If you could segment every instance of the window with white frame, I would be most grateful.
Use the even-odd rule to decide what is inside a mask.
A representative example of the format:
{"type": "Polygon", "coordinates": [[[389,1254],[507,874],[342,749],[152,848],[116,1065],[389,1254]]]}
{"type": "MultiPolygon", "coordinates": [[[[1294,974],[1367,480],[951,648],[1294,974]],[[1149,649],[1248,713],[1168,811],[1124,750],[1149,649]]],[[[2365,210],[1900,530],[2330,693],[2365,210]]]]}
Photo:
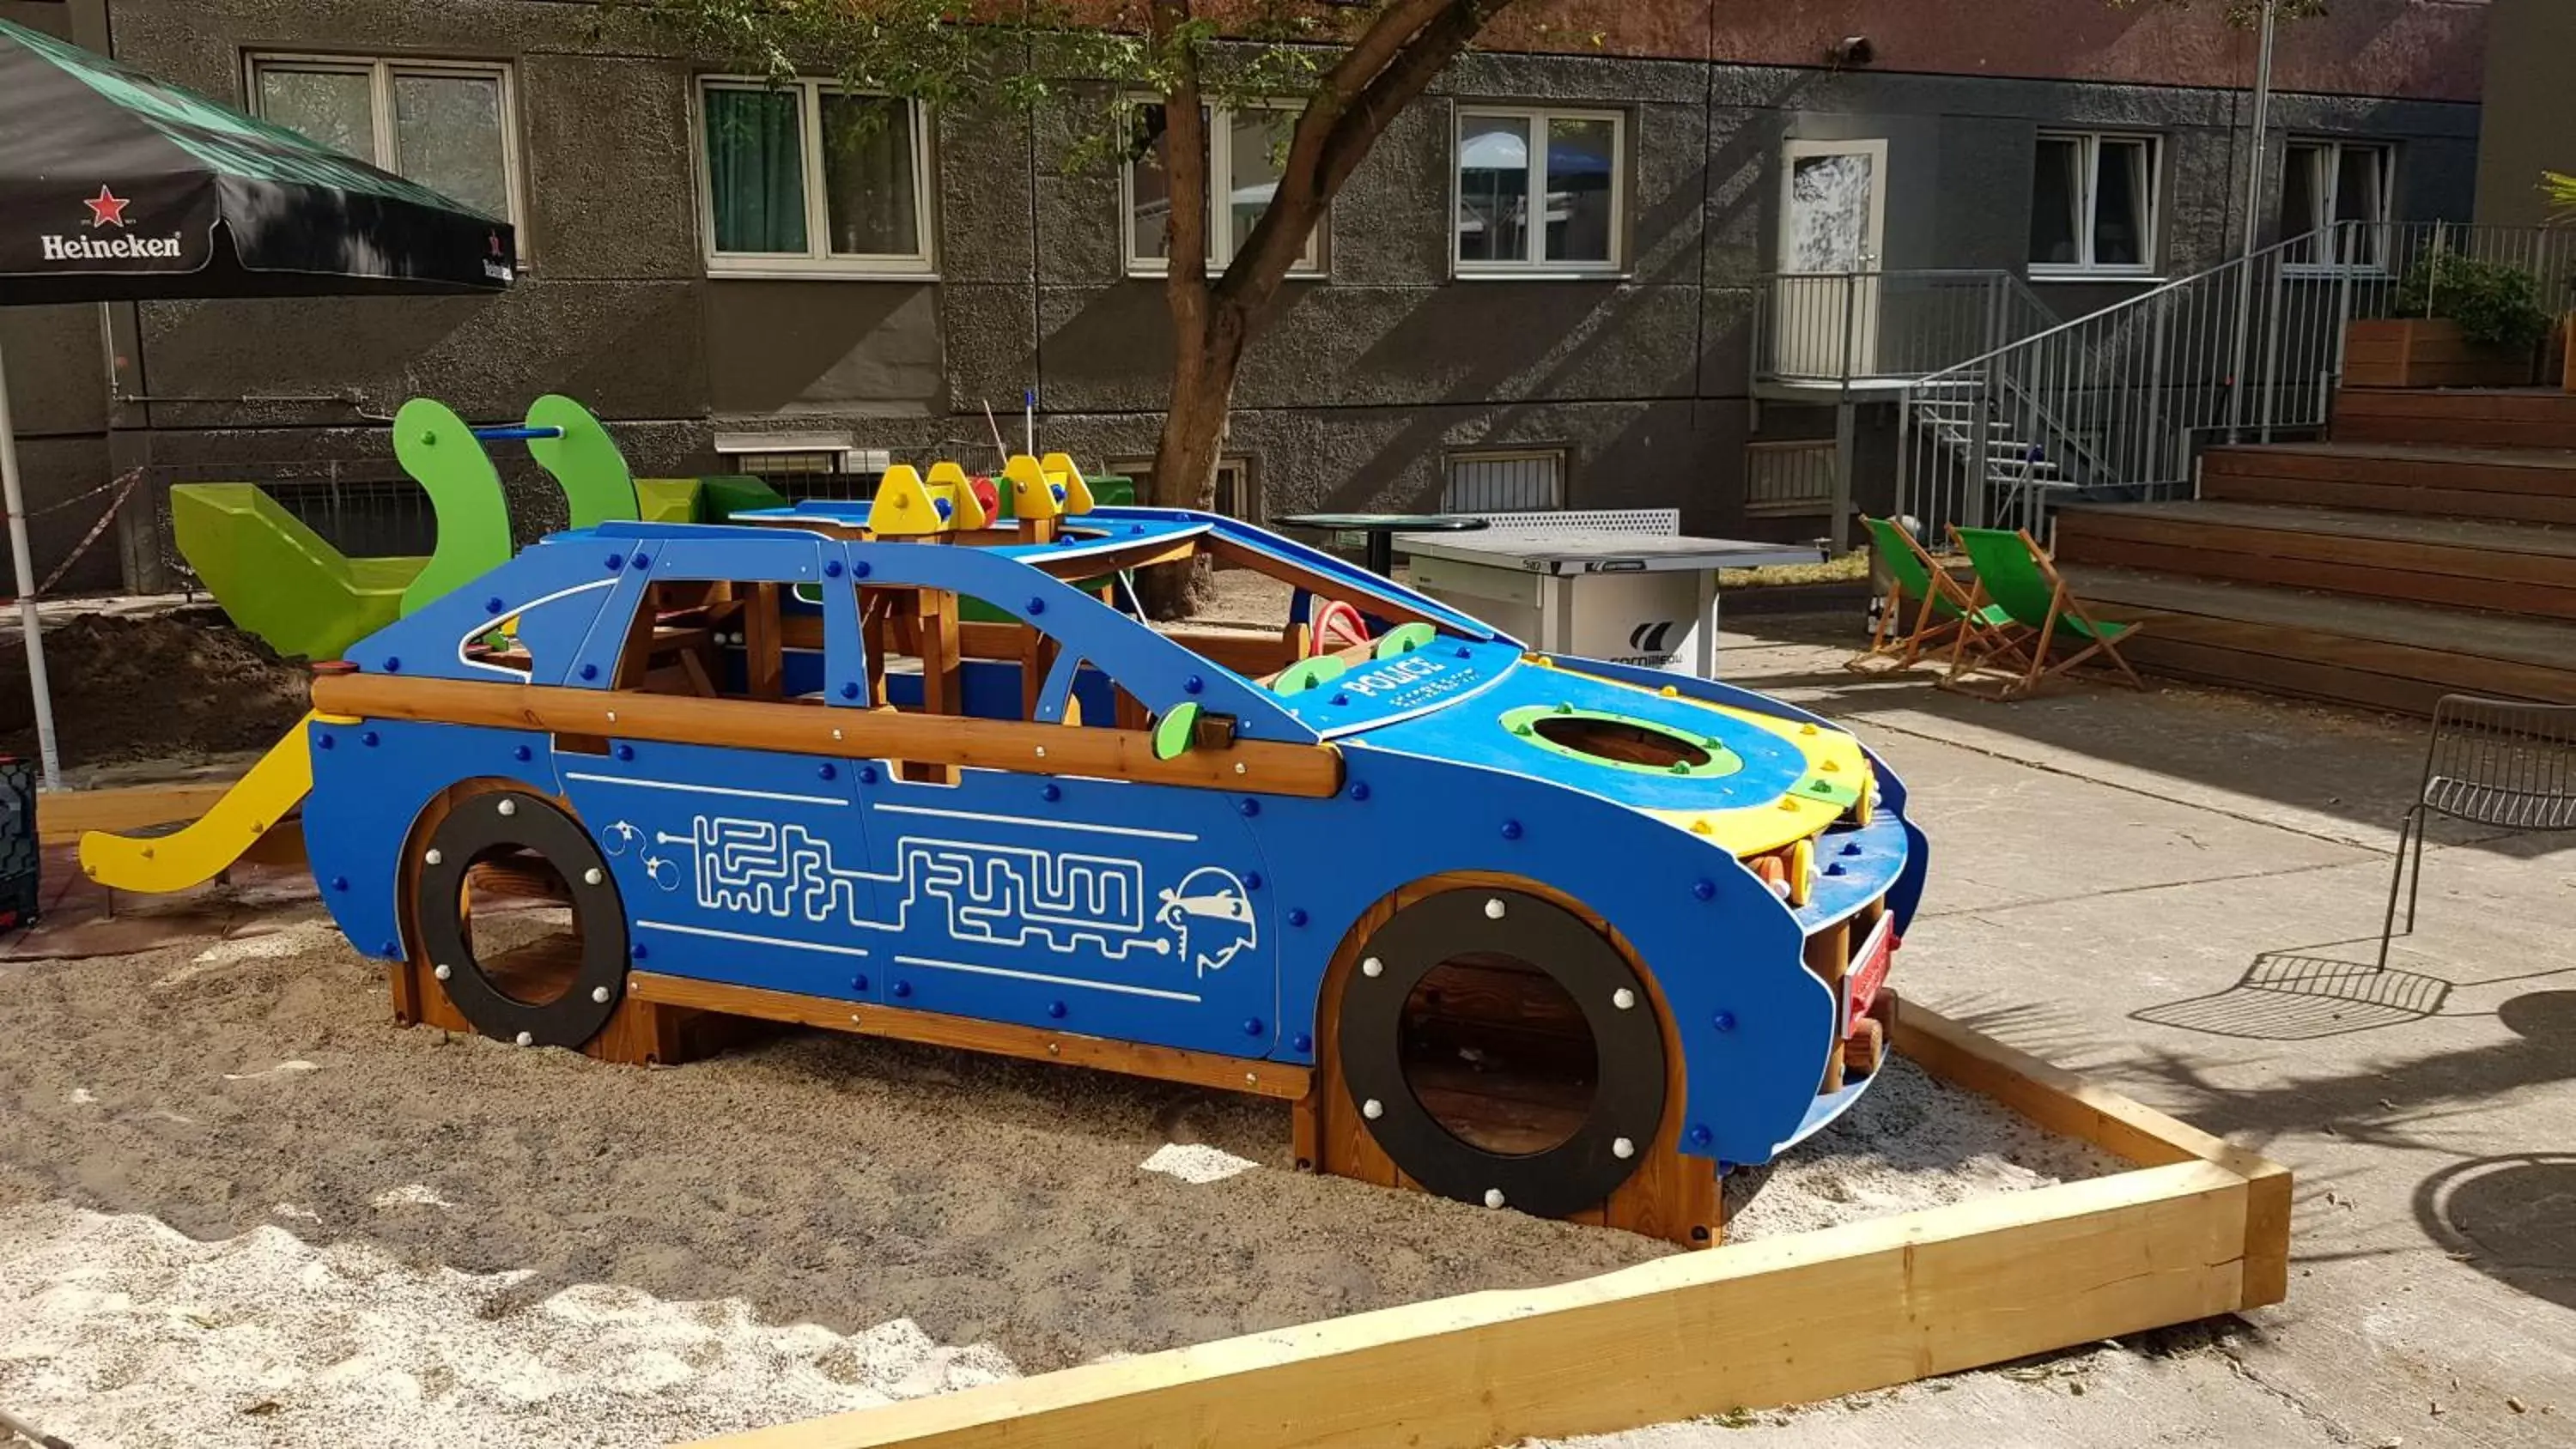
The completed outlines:
{"type": "MultiPolygon", "coordinates": [[[[1216,269],[1229,265],[1271,203],[1280,175],[1279,161],[1302,108],[1289,103],[1201,109],[1210,149],[1205,162],[1209,195],[1225,200],[1207,209],[1207,262],[1216,269]]],[[[1121,171],[1127,267],[1132,273],[1161,274],[1168,266],[1171,199],[1165,105],[1140,99],[1129,106],[1130,139],[1121,171]]],[[[1311,273],[1322,271],[1324,223],[1318,222],[1292,272],[1311,273]]]]}
{"type": "Polygon", "coordinates": [[[1563,507],[1563,478],[1565,455],[1561,450],[1493,450],[1450,454],[1447,459],[1441,511],[1464,514],[1555,510],[1563,507]]]}
{"type": "Polygon", "coordinates": [[[2039,139],[2033,185],[2029,262],[2032,275],[2145,274],[2155,265],[2160,145],[2152,136],[2081,133],[2042,133],[2039,139]]]}
{"type": "Polygon", "coordinates": [[[710,77],[701,80],[698,135],[701,226],[709,270],[716,273],[919,274],[931,271],[927,129],[917,102],[853,92],[827,81],[804,80],[775,84],[757,79],[710,77]]]}
{"type": "Polygon", "coordinates": [[[1460,273],[1617,271],[1622,263],[1624,214],[1624,117],[1617,113],[1461,106],[1455,129],[1456,228],[1454,256],[1460,273]]]}
{"type": "MultiPolygon", "coordinates": [[[[1256,524],[1264,522],[1264,500],[1255,482],[1251,460],[1245,457],[1224,457],[1216,464],[1215,511],[1229,517],[1256,524]]],[[[1151,460],[1129,459],[1110,463],[1109,475],[1130,478],[1139,502],[1150,496],[1153,471],[1151,460]]]]}
{"type": "Polygon", "coordinates": [[[2294,264],[2383,269],[2387,258],[2388,224],[2392,218],[2395,150],[2388,145],[2320,139],[2291,139],[2285,148],[2280,235],[2286,240],[2311,237],[2304,247],[2293,247],[2285,259],[2294,264]]]}
{"type": "Polygon", "coordinates": [[[886,450],[856,449],[848,435],[831,433],[787,434],[719,433],[713,447],[729,471],[763,477],[883,471],[892,462],[886,450]]]}
{"type": "Polygon", "coordinates": [[[507,64],[334,56],[256,55],[249,60],[251,105],[259,117],[426,187],[496,219],[518,221],[521,186],[512,73],[507,64]]]}

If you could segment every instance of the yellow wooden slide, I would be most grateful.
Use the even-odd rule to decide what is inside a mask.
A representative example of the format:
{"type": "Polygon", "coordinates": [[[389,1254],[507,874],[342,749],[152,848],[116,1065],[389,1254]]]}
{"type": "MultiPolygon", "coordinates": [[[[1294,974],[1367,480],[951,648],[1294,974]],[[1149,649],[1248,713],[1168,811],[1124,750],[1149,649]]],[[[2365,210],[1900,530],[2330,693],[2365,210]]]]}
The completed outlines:
{"type": "Polygon", "coordinates": [[[300,804],[312,786],[309,713],[199,820],[166,836],[137,837],[90,831],[79,840],[79,859],[85,874],[113,888],[154,893],[178,891],[207,881],[239,859],[300,804]]]}

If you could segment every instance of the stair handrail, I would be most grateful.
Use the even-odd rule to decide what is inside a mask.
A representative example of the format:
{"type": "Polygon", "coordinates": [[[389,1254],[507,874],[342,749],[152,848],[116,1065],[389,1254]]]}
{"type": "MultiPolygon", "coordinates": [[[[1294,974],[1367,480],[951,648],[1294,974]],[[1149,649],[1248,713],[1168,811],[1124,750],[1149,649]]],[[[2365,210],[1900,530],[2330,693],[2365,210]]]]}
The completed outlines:
{"type": "Polygon", "coordinates": [[[2109,318],[2115,314],[2147,305],[2161,298],[2290,249],[2308,245],[2332,227],[2279,242],[2186,277],[2170,280],[2152,289],[1983,353],[1917,379],[1917,385],[1983,366],[2012,352],[2028,349],[2055,337],[2109,318]]]}
{"type": "MultiPolygon", "coordinates": [[[[2136,295],[2023,336],[1916,379],[1900,391],[1900,500],[1974,524],[1985,523],[1996,497],[2028,527],[2044,526],[2043,496],[2077,488],[2152,486],[2167,475],[2187,470],[2196,417],[2210,398],[2242,396],[2252,378],[2267,378],[2275,388],[2288,344],[2310,345],[2306,336],[2285,337],[2280,323],[2286,299],[2308,325],[2323,320],[2307,279],[2334,280],[2336,269],[2318,266],[2298,273],[2299,289],[2285,298],[2285,259],[2336,255],[2319,248],[2320,231],[2310,231],[2149,288],[2136,295]],[[2212,344],[2223,302],[2254,311],[2256,284],[2267,276],[2272,284],[2264,353],[2238,376],[2212,344]],[[1922,430],[1934,450],[1929,473],[1935,486],[1915,498],[1916,417],[1929,400],[1953,408],[1968,399],[1964,440],[1944,439],[1938,429],[1922,430]],[[2018,473],[1994,449],[1998,427],[2052,458],[2049,479],[2038,478],[2037,453],[2025,452],[2018,473]]],[[[2268,395],[2262,412],[2268,426],[2275,410],[2268,395]]]]}

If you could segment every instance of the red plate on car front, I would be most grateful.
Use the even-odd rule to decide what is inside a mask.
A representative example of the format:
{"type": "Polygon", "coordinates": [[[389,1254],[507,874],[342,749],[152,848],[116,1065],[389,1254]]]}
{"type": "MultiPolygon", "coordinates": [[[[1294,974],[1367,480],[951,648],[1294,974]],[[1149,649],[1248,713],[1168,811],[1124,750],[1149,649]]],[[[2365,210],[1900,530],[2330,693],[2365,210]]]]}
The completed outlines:
{"type": "Polygon", "coordinates": [[[1893,915],[1882,915],[1844,979],[1845,1002],[1844,1033],[1847,1037],[1868,1013],[1888,977],[1897,943],[1893,915]]]}

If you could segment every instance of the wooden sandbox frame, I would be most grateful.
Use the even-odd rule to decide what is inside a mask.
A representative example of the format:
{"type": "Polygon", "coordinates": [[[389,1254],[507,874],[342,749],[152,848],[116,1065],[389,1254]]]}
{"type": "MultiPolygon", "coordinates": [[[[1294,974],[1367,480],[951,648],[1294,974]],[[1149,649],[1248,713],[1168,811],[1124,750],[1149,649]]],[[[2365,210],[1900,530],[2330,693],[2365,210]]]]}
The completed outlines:
{"type": "Polygon", "coordinates": [[[1532,1437],[1606,1433],[1711,1414],[1812,1402],[2270,1304],[2286,1296],[2292,1179],[2288,1170],[1909,1002],[1895,1012],[1893,1047],[1935,1077],[1990,1098],[2037,1125],[2138,1165],[2126,1172],[1859,1223],[1677,1255],[1585,1279],[1531,1290],[1482,1292],[1383,1309],[704,1441],[705,1449],[1169,1449],[1406,1446],[1479,1449],[1532,1437]]]}

